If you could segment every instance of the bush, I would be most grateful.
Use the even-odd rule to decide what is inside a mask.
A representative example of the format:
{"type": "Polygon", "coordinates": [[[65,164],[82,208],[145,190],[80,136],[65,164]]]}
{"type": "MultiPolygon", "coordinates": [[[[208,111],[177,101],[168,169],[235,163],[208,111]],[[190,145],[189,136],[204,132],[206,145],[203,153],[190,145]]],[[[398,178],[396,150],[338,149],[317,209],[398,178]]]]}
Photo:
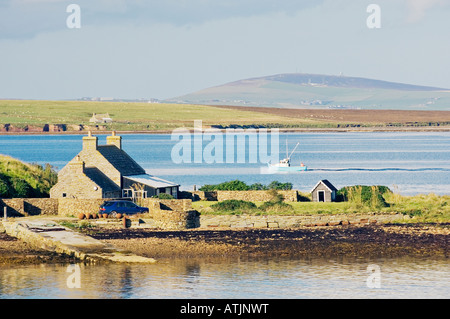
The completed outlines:
{"type": "Polygon", "coordinates": [[[293,210],[293,207],[289,204],[284,202],[284,198],[283,195],[279,194],[275,189],[272,189],[268,191],[268,192],[271,197],[271,199],[260,206],[259,209],[266,212],[274,212],[276,213],[289,212],[293,210]]]}
{"type": "Polygon", "coordinates": [[[342,188],[337,192],[337,201],[347,201],[351,203],[357,204],[359,206],[365,206],[374,209],[379,209],[385,207],[390,207],[383,196],[386,193],[391,192],[389,188],[385,186],[369,186],[358,185],[354,186],[350,186],[342,188]]]}
{"type": "Polygon", "coordinates": [[[259,208],[261,210],[266,212],[279,213],[287,212],[291,212],[293,211],[293,207],[289,204],[284,202],[275,202],[270,201],[262,204],[259,208]]]}
{"type": "Polygon", "coordinates": [[[28,164],[8,156],[0,155],[0,197],[4,198],[19,197],[48,197],[51,188],[57,181],[57,174],[50,165],[46,163],[45,168],[40,165],[34,164],[28,164]]]}
{"type": "Polygon", "coordinates": [[[205,185],[198,189],[201,191],[214,191],[218,190],[237,191],[242,191],[249,190],[249,186],[245,183],[241,181],[237,180],[233,180],[235,181],[231,181],[218,184],[214,185],[205,185]]]}
{"type": "Polygon", "coordinates": [[[25,181],[21,179],[17,178],[12,178],[11,181],[14,193],[13,196],[19,198],[33,197],[31,196],[31,192],[32,193],[30,185],[25,181]]]}
{"type": "Polygon", "coordinates": [[[267,190],[267,186],[264,185],[260,183],[255,183],[251,185],[250,185],[249,189],[252,190],[267,190]]]}
{"type": "Polygon", "coordinates": [[[276,181],[271,182],[268,186],[258,183],[254,183],[249,186],[244,182],[237,180],[226,182],[214,185],[206,184],[199,188],[200,191],[216,191],[220,190],[227,191],[236,191],[259,190],[268,190],[272,189],[277,190],[291,190],[293,187],[292,183],[283,183],[276,181]]]}
{"type": "Polygon", "coordinates": [[[9,195],[10,189],[9,180],[4,175],[0,174],[0,198],[6,198],[10,197],[9,195]]]}
{"type": "Polygon", "coordinates": [[[257,209],[257,207],[254,203],[246,201],[240,200],[225,200],[223,201],[218,203],[210,206],[214,211],[221,212],[231,211],[236,212],[249,212],[253,211],[257,209]]]}
{"type": "Polygon", "coordinates": [[[161,193],[159,194],[154,196],[151,198],[166,199],[173,199],[175,198],[171,195],[166,193],[161,193]]]}
{"type": "Polygon", "coordinates": [[[291,190],[293,186],[292,183],[283,183],[276,181],[272,181],[268,186],[269,189],[278,190],[291,190]]]}

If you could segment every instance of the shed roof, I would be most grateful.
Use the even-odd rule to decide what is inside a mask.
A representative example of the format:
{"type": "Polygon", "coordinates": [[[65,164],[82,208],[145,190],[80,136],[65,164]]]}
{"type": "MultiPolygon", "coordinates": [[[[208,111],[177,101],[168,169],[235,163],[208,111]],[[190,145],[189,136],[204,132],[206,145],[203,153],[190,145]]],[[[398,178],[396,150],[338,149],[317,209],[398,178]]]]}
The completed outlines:
{"type": "Polygon", "coordinates": [[[139,175],[124,176],[124,178],[149,186],[155,188],[176,187],[180,185],[148,174],[141,174],[139,175]]]}
{"type": "Polygon", "coordinates": [[[330,191],[337,191],[337,189],[327,180],[320,180],[313,188],[311,191],[312,193],[320,184],[324,184],[330,191]]]}

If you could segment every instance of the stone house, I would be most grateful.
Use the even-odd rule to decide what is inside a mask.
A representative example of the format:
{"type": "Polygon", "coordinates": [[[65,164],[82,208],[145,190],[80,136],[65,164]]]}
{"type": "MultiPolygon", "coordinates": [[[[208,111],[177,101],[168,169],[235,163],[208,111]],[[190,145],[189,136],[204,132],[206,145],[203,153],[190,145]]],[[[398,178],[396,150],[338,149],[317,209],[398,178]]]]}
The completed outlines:
{"type": "Polygon", "coordinates": [[[337,189],[327,180],[320,180],[314,187],[311,191],[312,199],[313,202],[332,202],[336,200],[336,195],[337,189]]]}
{"type": "Polygon", "coordinates": [[[92,123],[109,123],[113,122],[112,118],[110,117],[108,113],[104,114],[99,114],[93,113],[93,115],[90,119],[89,121],[92,123]]]}
{"type": "Polygon", "coordinates": [[[84,136],[82,140],[82,150],[63,168],[58,172],[58,183],[51,188],[50,193],[50,198],[71,198],[90,199],[113,198],[129,198],[150,197],[163,193],[169,194],[177,199],[180,185],[151,175],[147,174],[144,169],[129,156],[122,148],[122,138],[113,132],[111,136],[107,136],[107,145],[98,145],[98,138],[89,132],[88,136],[84,136]]]}

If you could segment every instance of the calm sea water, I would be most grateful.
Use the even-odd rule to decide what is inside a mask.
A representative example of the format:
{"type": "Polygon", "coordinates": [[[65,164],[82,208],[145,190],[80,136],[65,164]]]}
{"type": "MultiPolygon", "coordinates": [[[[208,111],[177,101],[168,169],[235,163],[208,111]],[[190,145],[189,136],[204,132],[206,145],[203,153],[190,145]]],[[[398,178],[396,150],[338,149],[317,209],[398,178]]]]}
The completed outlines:
{"type": "Polygon", "coordinates": [[[101,265],[93,266],[79,264],[79,286],[75,285],[74,274],[69,265],[18,266],[0,269],[0,298],[90,298],[109,299],[113,298],[204,299],[255,299],[362,298],[448,298],[450,291],[450,268],[447,260],[427,260],[400,258],[379,260],[359,259],[273,259],[243,260],[239,259],[223,260],[170,260],[151,265],[101,265]],[[376,266],[377,272],[372,271],[376,266]]]}
{"type": "MultiPolygon", "coordinates": [[[[187,190],[206,184],[211,184],[238,179],[246,182],[267,184],[275,180],[292,183],[296,189],[308,192],[320,179],[327,179],[338,188],[350,185],[384,185],[404,195],[423,193],[450,194],[450,132],[441,133],[317,133],[279,134],[279,157],[284,157],[286,153],[286,142],[290,153],[298,141],[300,144],[291,159],[294,166],[304,163],[308,166],[308,171],[284,174],[268,174],[266,163],[257,158],[257,163],[250,163],[249,154],[252,150],[248,143],[244,146],[245,154],[245,163],[236,163],[239,150],[235,149],[235,161],[231,163],[206,163],[204,157],[201,163],[193,163],[195,152],[203,152],[210,141],[206,141],[199,147],[192,143],[191,163],[176,163],[172,160],[171,153],[178,140],[171,140],[171,135],[161,135],[141,134],[123,135],[123,148],[151,174],[179,183],[182,189],[187,190]]],[[[48,163],[60,169],[81,150],[81,135],[32,135],[10,136],[2,135],[0,139],[0,153],[16,157],[25,161],[43,164],[48,163]]],[[[222,160],[226,161],[226,143],[224,137],[222,160]]],[[[106,135],[99,135],[99,144],[106,143],[106,135]]]]}
{"type": "MultiPolygon", "coordinates": [[[[68,285],[69,276],[68,265],[9,266],[0,268],[0,298],[226,298],[281,298],[285,299],[310,298],[447,298],[450,294],[450,267],[447,259],[394,258],[374,259],[361,258],[355,259],[312,259],[265,258],[253,260],[245,259],[196,260],[173,259],[160,262],[154,265],[80,265],[80,285],[77,289],[68,285]],[[379,286],[374,286],[367,282],[372,273],[367,270],[374,264],[378,270],[379,286]]],[[[309,167],[309,171],[290,174],[268,174],[264,171],[265,163],[222,164],[190,163],[175,164],[171,157],[171,151],[177,141],[171,141],[170,135],[123,135],[123,148],[150,173],[180,183],[185,190],[195,186],[239,179],[251,184],[256,182],[267,184],[274,180],[293,183],[295,188],[308,191],[321,179],[328,179],[337,187],[359,184],[386,185],[403,194],[429,193],[450,194],[450,133],[321,133],[317,134],[280,134],[280,153],[284,156],[286,140],[291,151],[297,142],[302,143],[292,157],[293,165],[303,162],[309,167]]],[[[81,150],[81,135],[32,135],[26,136],[0,136],[0,152],[28,162],[48,163],[60,169],[81,150]]],[[[105,143],[107,137],[99,135],[100,143],[105,143]]]]}

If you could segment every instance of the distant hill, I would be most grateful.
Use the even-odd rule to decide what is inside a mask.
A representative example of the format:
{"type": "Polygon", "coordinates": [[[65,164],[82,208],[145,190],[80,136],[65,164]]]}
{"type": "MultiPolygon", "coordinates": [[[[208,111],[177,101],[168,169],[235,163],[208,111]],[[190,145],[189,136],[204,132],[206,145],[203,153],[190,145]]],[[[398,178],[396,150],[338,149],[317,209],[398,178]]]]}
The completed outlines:
{"type": "Polygon", "coordinates": [[[450,89],[407,84],[355,77],[309,74],[279,74],[268,76],[241,80],[210,88],[182,96],[166,100],[167,102],[201,104],[208,105],[225,105],[271,107],[304,108],[385,109],[444,110],[450,110],[450,89]]]}

